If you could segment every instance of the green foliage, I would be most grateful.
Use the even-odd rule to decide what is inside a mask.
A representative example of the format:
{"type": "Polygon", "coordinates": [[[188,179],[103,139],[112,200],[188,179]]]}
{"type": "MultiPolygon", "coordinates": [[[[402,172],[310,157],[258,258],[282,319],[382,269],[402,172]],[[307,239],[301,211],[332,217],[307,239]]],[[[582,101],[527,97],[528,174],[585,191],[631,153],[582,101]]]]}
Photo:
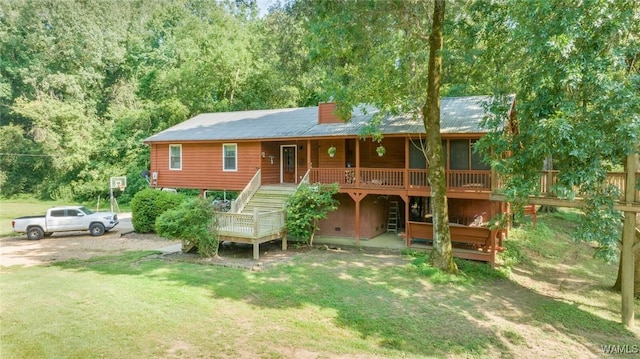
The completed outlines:
{"type": "Polygon", "coordinates": [[[318,103],[313,95],[315,88],[306,77],[305,48],[301,43],[302,35],[306,30],[282,8],[268,18],[258,19],[250,8],[238,3],[166,1],[160,2],[126,2],[108,0],[97,2],[68,1],[56,2],[0,1],[0,147],[0,187],[3,197],[28,193],[42,198],[90,200],[108,196],[108,177],[128,175],[130,185],[118,201],[127,202],[146,185],[139,177],[140,171],[149,170],[149,148],[142,143],[143,139],[199,113],[222,110],[291,107],[318,103]]]}
{"type": "Polygon", "coordinates": [[[158,235],[166,238],[182,240],[184,245],[195,245],[198,249],[198,253],[204,257],[212,257],[217,255],[219,242],[215,232],[216,224],[216,218],[213,209],[208,200],[199,197],[189,199],[180,204],[177,208],[168,210],[156,218],[155,227],[158,235]]]}
{"type": "Polygon", "coordinates": [[[640,94],[638,87],[640,76],[638,61],[640,42],[637,4],[626,2],[612,2],[595,0],[590,2],[588,7],[574,7],[560,13],[551,2],[540,1],[520,2],[512,1],[491,10],[477,7],[482,15],[494,19],[492,24],[507,24],[508,31],[493,32],[489,24],[480,31],[476,31],[480,43],[501,41],[511,52],[493,52],[497,60],[510,65],[512,71],[508,71],[512,92],[517,94],[517,119],[505,126],[505,121],[495,121],[487,123],[494,133],[480,141],[491,142],[484,147],[484,152],[493,158],[494,167],[505,179],[505,196],[519,208],[529,195],[539,193],[540,173],[545,159],[553,159],[553,169],[560,172],[552,189],[558,196],[570,199],[581,196],[584,200],[584,219],[577,228],[575,238],[586,241],[596,241],[599,245],[597,255],[607,260],[617,257],[617,243],[620,238],[621,216],[612,208],[618,194],[607,181],[606,172],[623,163],[625,156],[640,150],[637,146],[640,141],[640,94]]]}
{"type": "Polygon", "coordinates": [[[178,206],[184,201],[185,197],[178,194],[152,189],[144,189],[136,194],[131,202],[132,216],[132,223],[136,232],[141,233],[146,233],[155,231],[156,219],[165,212],[178,206]]]}
{"type": "Polygon", "coordinates": [[[286,225],[288,235],[306,241],[308,245],[312,245],[314,235],[318,228],[317,224],[318,220],[327,218],[327,213],[336,209],[339,203],[333,197],[338,191],[338,186],[335,184],[328,185],[316,184],[302,184],[286,203],[286,225]]]}

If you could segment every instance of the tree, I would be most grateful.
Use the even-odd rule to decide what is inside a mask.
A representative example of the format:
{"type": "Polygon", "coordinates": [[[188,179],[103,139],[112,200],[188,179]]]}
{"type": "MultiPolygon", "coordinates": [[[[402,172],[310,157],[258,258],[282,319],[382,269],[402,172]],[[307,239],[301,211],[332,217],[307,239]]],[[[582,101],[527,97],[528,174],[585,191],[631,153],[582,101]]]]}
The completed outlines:
{"type": "MultiPolygon", "coordinates": [[[[638,64],[640,57],[640,9],[632,2],[590,1],[589,6],[565,8],[554,2],[545,1],[517,2],[506,2],[499,12],[502,26],[508,27],[507,35],[499,39],[511,50],[499,59],[512,67],[511,80],[518,97],[518,117],[519,131],[509,132],[504,128],[502,119],[488,122],[496,131],[483,139],[488,145],[484,147],[486,153],[493,156],[493,165],[505,178],[505,196],[519,207],[527,200],[528,196],[538,191],[538,174],[545,158],[553,157],[555,169],[559,170],[558,182],[553,189],[561,198],[572,199],[578,195],[584,197],[583,218],[575,234],[575,239],[598,243],[596,255],[608,261],[616,261],[622,226],[622,214],[612,207],[622,193],[606,182],[606,173],[623,164],[626,157],[640,151],[636,145],[640,140],[640,76],[638,64]]],[[[495,42],[490,28],[480,33],[495,42]]]]}
{"type": "MultiPolygon", "coordinates": [[[[353,107],[362,104],[371,104],[380,110],[378,117],[374,117],[372,128],[385,114],[412,113],[417,120],[421,116],[427,132],[429,171],[434,209],[434,248],[432,258],[434,266],[448,272],[457,272],[452,256],[446,195],[446,189],[439,129],[439,99],[442,47],[442,25],[444,21],[445,6],[444,1],[429,2],[421,1],[381,1],[377,2],[344,0],[340,1],[317,1],[312,3],[307,10],[310,33],[310,53],[316,65],[316,70],[326,76],[323,86],[325,98],[332,98],[337,102],[339,115],[344,118],[348,117],[353,107]]],[[[373,139],[381,139],[374,129],[373,139]]],[[[307,3],[298,6],[304,7],[307,3]]]]}
{"type": "Polygon", "coordinates": [[[287,202],[286,209],[286,226],[288,235],[296,238],[305,240],[309,246],[313,245],[314,233],[319,229],[317,224],[320,219],[326,219],[328,212],[336,210],[339,202],[332,197],[339,191],[337,185],[307,184],[302,184],[291,197],[287,202]]]}
{"type": "Polygon", "coordinates": [[[427,154],[429,173],[429,181],[431,185],[431,195],[433,207],[433,220],[434,228],[432,253],[430,259],[434,266],[450,273],[457,273],[457,268],[453,260],[446,191],[446,181],[442,150],[440,130],[440,75],[442,68],[442,57],[441,52],[443,47],[442,26],[444,21],[445,5],[445,0],[436,0],[434,6],[432,30],[429,39],[429,56],[427,86],[427,100],[421,111],[426,134],[427,146],[427,154]]]}

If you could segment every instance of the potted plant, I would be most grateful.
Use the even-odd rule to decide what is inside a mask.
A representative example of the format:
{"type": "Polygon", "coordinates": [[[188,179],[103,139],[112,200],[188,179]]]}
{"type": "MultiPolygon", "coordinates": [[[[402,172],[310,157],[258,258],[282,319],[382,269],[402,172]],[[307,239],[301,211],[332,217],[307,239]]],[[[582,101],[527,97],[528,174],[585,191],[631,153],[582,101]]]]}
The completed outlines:
{"type": "Polygon", "coordinates": [[[329,146],[328,153],[330,157],[334,157],[336,153],[336,148],[333,146],[331,146],[330,148],[329,146]]]}
{"type": "Polygon", "coordinates": [[[378,156],[383,156],[385,154],[386,150],[384,146],[381,145],[376,148],[376,152],[378,153],[378,156]]]}

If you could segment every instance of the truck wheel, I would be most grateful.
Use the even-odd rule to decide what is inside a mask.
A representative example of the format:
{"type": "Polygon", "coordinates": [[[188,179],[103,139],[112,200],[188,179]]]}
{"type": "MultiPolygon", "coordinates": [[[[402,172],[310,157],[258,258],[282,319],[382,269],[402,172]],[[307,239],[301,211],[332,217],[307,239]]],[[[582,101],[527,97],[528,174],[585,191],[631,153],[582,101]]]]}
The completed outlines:
{"type": "Polygon", "coordinates": [[[99,236],[103,235],[105,231],[105,226],[100,223],[92,223],[89,228],[90,234],[93,236],[99,236]]]}
{"type": "Polygon", "coordinates": [[[40,240],[44,235],[44,231],[39,227],[29,227],[27,231],[27,238],[30,240],[40,240]]]}

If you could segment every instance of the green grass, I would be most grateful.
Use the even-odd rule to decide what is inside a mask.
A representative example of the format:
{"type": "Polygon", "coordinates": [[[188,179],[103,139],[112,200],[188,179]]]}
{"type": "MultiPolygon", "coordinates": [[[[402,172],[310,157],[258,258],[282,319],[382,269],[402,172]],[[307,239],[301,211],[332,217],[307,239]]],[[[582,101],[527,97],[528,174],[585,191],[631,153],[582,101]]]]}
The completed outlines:
{"type": "Polygon", "coordinates": [[[348,252],[306,251],[289,262],[257,272],[161,259],[153,252],[130,252],[123,255],[62,262],[51,266],[2,268],[0,279],[0,349],[3,358],[63,357],[67,358],[246,357],[284,358],[307,357],[397,357],[412,358],[435,357],[509,357],[558,353],[568,357],[598,356],[601,344],[637,344],[638,336],[618,325],[619,295],[598,289],[611,280],[612,268],[587,256],[589,248],[584,246],[572,267],[587,269],[575,272],[593,284],[590,288],[569,292],[576,298],[568,298],[561,289],[549,296],[537,288],[557,281],[551,268],[563,262],[563,253],[572,255],[576,247],[563,231],[574,224],[552,215],[544,215],[535,232],[525,228],[515,232],[511,241],[519,246],[513,270],[513,278],[484,264],[465,261],[457,262],[465,274],[458,277],[444,276],[427,268],[425,254],[408,250],[401,256],[383,256],[363,250],[348,252]],[[540,248],[550,245],[560,252],[554,254],[540,248]]]}

